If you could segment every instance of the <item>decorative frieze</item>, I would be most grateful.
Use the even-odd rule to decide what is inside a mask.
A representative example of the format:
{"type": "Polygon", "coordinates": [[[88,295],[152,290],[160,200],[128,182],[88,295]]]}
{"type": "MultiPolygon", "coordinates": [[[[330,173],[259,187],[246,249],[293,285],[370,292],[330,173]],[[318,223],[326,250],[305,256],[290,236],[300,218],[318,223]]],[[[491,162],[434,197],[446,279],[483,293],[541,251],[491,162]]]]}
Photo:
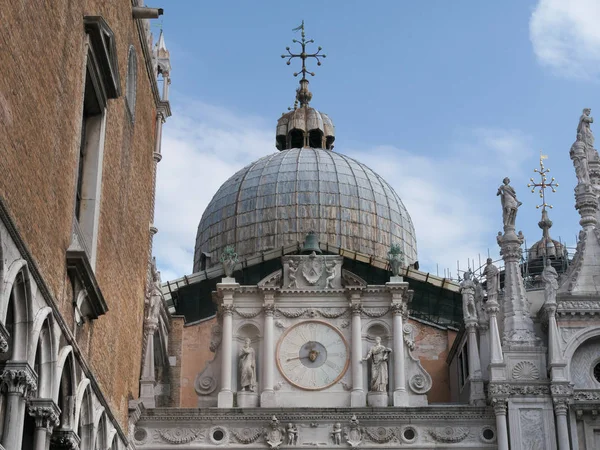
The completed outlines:
{"type": "Polygon", "coordinates": [[[535,396],[550,395],[550,389],[547,384],[520,384],[498,383],[490,383],[488,390],[490,397],[501,397],[505,398],[511,396],[535,396]]]}
{"type": "Polygon", "coordinates": [[[435,441],[443,443],[450,443],[448,444],[458,443],[466,439],[469,435],[469,427],[452,427],[448,426],[446,427],[441,427],[429,429],[428,431],[431,436],[435,441]]]}

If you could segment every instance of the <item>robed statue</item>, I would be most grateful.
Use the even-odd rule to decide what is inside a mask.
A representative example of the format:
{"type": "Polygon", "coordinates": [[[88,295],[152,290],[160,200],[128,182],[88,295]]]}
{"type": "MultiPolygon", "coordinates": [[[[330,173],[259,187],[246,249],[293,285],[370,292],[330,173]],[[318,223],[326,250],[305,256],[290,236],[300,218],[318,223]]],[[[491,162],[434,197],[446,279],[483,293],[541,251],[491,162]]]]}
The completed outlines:
{"type": "Polygon", "coordinates": [[[491,258],[487,258],[486,265],[482,273],[486,276],[486,288],[488,301],[496,301],[500,288],[500,272],[498,268],[494,265],[491,258]]]}
{"type": "Polygon", "coordinates": [[[504,227],[510,227],[514,228],[515,224],[518,207],[522,205],[522,202],[518,201],[516,196],[516,192],[512,186],[510,186],[510,178],[504,177],[502,185],[498,189],[497,195],[501,196],[501,200],[503,215],[503,221],[504,227]]]}
{"type": "Polygon", "coordinates": [[[388,376],[388,357],[392,350],[382,345],[380,337],[376,337],[374,346],[369,351],[363,361],[371,360],[371,381],[370,390],[373,392],[387,392],[388,376]]]}
{"type": "Polygon", "coordinates": [[[552,265],[550,259],[546,259],[544,268],[541,274],[541,278],[544,284],[545,298],[545,303],[556,303],[556,294],[559,287],[558,282],[558,275],[555,268],[552,265]]]}
{"type": "Polygon", "coordinates": [[[585,144],[591,148],[593,147],[594,143],[594,138],[593,134],[591,130],[590,124],[593,123],[593,118],[590,116],[591,112],[591,108],[584,108],[582,114],[579,121],[577,129],[577,135],[581,134],[582,139],[585,144]]]}
{"type": "Polygon", "coordinates": [[[240,350],[239,357],[239,367],[241,391],[247,391],[254,392],[256,388],[256,366],[255,351],[251,346],[251,340],[246,337],[244,347],[240,350]]]}
{"type": "Polygon", "coordinates": [[[464,278],[460,285],[460,291],[462,296],[463,306],[463,317],[465,321],[470,320],[477,320],[477,309],[475,303],[475,296],[476,286],[472,278],[472,272],[469,268],[464,274],[464,278]]]}

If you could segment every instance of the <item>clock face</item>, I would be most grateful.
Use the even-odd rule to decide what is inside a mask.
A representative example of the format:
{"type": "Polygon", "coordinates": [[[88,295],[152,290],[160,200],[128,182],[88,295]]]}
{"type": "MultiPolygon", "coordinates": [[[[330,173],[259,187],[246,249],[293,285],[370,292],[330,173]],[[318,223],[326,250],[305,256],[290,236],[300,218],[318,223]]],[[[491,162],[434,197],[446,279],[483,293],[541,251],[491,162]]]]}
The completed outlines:
{"type": "Polygon", "coordinates": [[[349,363],[349,352],[347,343],[340,331],[326,322],[315,320],[308,320],[293,326],[281,337],[277,349],[277,365],[282,374],[291,385],[308,390],[318,390],[326,388],[338,382],[346,371],[349,363]]]}

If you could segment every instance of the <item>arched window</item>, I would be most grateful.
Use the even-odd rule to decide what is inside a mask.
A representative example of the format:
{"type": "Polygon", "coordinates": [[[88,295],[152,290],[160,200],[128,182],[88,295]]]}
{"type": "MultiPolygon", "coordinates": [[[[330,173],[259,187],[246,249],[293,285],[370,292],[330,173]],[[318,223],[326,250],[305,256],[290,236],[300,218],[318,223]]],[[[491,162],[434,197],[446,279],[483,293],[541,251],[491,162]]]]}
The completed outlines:
{"type": "Polygon", "coordinates": [[[137,75],[137,60],[134,47],[130,45],[129,49],[128,62],[127,72],[126,89],[126,93],[125,97],[127,106],[130,116],[131,121],[134,122],[135,116],[136,93],[137,75]]]}
{"type": "Polygon", "coordinates": [[[304,146],[304,134],[302,130],[296,129],[292,129],[290,132],[291,148],[303,148],[304,146]]]}
{"type": "Polygon", "coordinates": [[[314,129],[309,132],[309,146],[312,148],[323,148],[323,134],[322,130],[314,129]]]}

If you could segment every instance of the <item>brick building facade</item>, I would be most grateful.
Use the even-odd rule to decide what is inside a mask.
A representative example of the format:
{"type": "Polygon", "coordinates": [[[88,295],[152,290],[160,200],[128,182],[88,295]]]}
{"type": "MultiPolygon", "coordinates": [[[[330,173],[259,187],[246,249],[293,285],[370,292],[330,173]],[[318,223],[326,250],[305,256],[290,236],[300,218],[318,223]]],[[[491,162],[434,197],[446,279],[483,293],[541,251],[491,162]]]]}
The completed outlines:
{"type": "Polygon", "coordinates": [[[170,113],[167,97],[170,67],[163,37],[153,46],[148,20],[162,12],[126,0],[107,2],[94,0],[73,2],[60,0],[41,6],[13,0],[3,6],[0,34],[0,62],[4,68],[0,83],[0,319],[4,326],[3,381],[7,391],[2,398],[1,443],[7,449],[28,448],[73,448],[123,449],[128,447],[127,426],[129,400],[138,398],[152,234],[156,165],[160,158],[160,128],[170,113]],[[160,93],[159,77],[165,86],[160,93]]]}

